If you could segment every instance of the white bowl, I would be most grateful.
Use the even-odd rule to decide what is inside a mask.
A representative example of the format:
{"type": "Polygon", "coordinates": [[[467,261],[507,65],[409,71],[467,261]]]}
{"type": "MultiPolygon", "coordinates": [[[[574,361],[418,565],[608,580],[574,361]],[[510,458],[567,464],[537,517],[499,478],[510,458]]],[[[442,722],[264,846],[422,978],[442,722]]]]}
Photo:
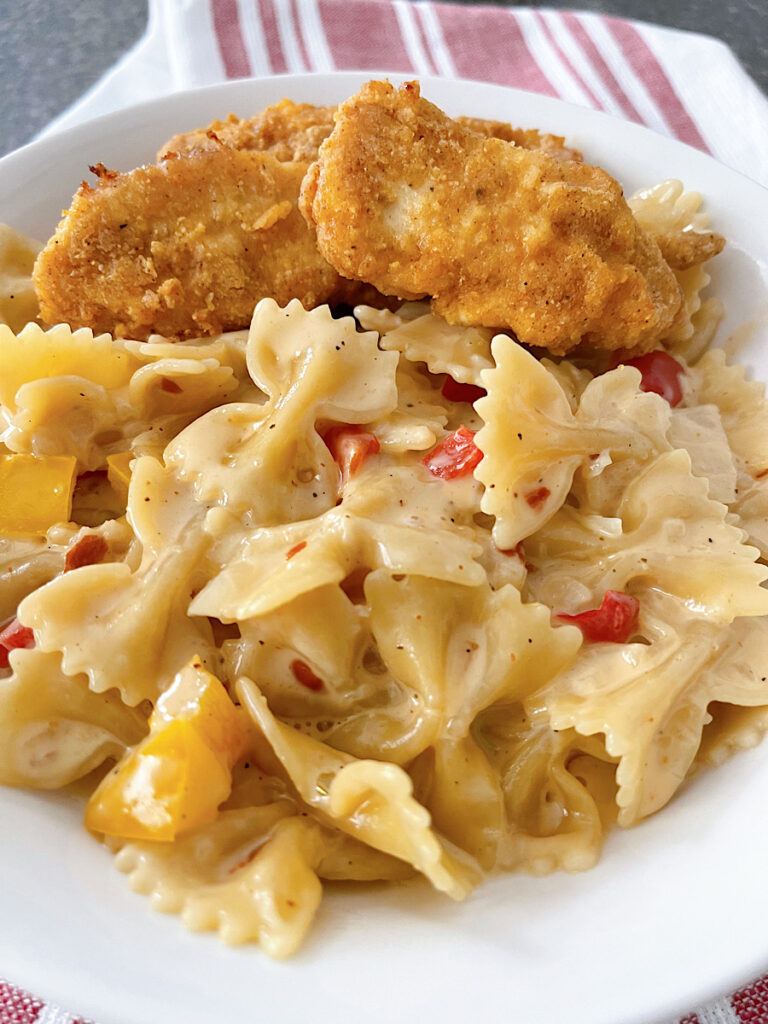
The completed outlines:
{"type": "MultiPolygon", "coordinates": [[[[287,1022],[461,1022],[482,1017],[522,1024],[643,1024],[682,1014],[768,970],[768,815],[768,748],[767,743],[700,777],[665,810],[634,830],[611,834],[599,866],[586,874],[495,878],[460,906],[416,886],[356,890],[350,886],[328,891],[305,949],[290,963],[271,963],[256,947],[224,948],[211,935],[190,935],[176,918],[157,915],[111,866],[109,855],[80,826],[80,806],[74,797],[0,789],[0,974],[101,1024],[241,1024],[248,1019],[287,1022]]],[[[540,96],[480,83],[422,79],[423,94],[451,113],[486,116],[561,134],[622,181],[627,191],[671,177],[704,194],[714,227],[728,237],[728,248],[715,264],[712,290],[726,302],[727,313],[718,341],[749,320],[755,328],[741,355],[757,376],[768,380],[766,313],[768,309],[768,192],[695,150],[630,123],[540,96]]],[[[148,160],[168,137],[234,111],[244,117],[285,96],[315,103],[337,102],[354,92],[371,74],[343,73],[239,81],[176,95],[98,119],[24,148],[0,161],[0,219],[35,237],[47,239],[76,187],[96,161],[124,171],[148,160]]]]}

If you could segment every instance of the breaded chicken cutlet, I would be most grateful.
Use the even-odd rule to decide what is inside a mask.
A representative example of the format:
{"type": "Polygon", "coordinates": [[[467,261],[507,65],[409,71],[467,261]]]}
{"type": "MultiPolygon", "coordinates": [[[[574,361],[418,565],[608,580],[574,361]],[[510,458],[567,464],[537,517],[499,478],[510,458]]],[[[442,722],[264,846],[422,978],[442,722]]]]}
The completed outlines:
{"type": "Polygon", "coordinates": [[[385,305],[385,300],[369,285],[349,281],[336,273],[319,253],[314,233],[300,216],[297,205],[302,178],[332,126],[333,108],[297,105],[287,99],[246,122],[232,118],[213,127],[174,137],[161,149],[158,163],[120,174],[93,167],[100,177],[96,188],[83,184],[35,265],[34,280],[43,319],[141,339],[153,332],[180,339],[249,326],[255,304],[263,297],[273,297],[281,306],[296,297],[308,308],[325,303],[385,305]]]}
{"type": "MultiPolygon", "coordinates": [[[[173,136],[158,152],[158,161],[172,154],[180,155],[202,147],[208,147],[217,140],[235,148],[270,152],[282,161],[303,160],[309,163],[316,159],[320,145],[330,134],[333,128],[336,106],[316,106],[309,104],[297,104],[287,98],[252,117],[242,119],[230,113],[225,121],[216,120],[206,127],[173,136]]],[[[583,159],[578,151],[566,146],[563,137],[539,132],[535,129],[513,128],[510,123],[471,117],[460,117],[456,119],[469,129],[487,137],[499,138],[527,149],[539,149],[558,159],[583,159]]]]}
{"type": "Polygon", "coordinates": [[[211,334],[249,325],[256,301],[268,295],[282,305],[297,297],[308,308],[329,301],[349,287],[319,254],[313,233],[299,214],[296,201],[307,164],[300,162],[280,162],[270,153],[237,150],[221,143],[122,174],[100,169],[96,188],[83,183],[51,240],[35,262],[34,280],[44,320],[142,339],[153,333],[179,338],[211,334]]]}
{"type": "Polygon", "coordinates": [[[210,146],[217,139],[234,148],[269,152],[281,161],[304,161],[308,164],[315,159],[320,145],[332,130],[335,107],[295,103],[287,98],[250,118],[240,119],[231,113],[225,121],[216,120],[207,127],[173,136],[158,152],[158,161],[172,154],[179,155],[210,146]]]}
{"type": "Polygon", "coordinates": [[[301,208],[308,221],[316,230],[322,255],[344,276],[368,281],[384,293],[407,298],[432,297],[433,310],[452,323],[512,329],[521,341],[562,355],[582,343],[610,350],[621,348],[642,352],[654,348],[685,316],[681,290],[657,243],[635,221],[617,182],[604,171],[575,159],[554,158],[542,149],[527,149],[458,123],[420,97],[418,83],[408,83],[397,90],[387,82],[371,82],[338,109],[333,132],[324,143],[302,186],[301,208]]]}
{"type": "MultiPolygon", "coordinates": [[[[248,326],[255,302],[268,295],[282,304],[297,297],[308,307],[324,303],[391,305],[373,285],[333,270],[318,248],[314,227],[303,222],[297,211],[301,183],[321,144],[331,135],[337,108],[283,101],[246,120],[235,117],[172,138],[159,151],[157,164],[122,174],[94,168],[100,179],[95,188],[84,183],[35,265],[34,280],[43,319],[142,339],[154,332],[179,339],[248,326]]],[[[478,118],[459,118],[468,137],[496,139],[567,164],[582,158],[559,137],[478,118]]],[[[696,262],[702,236],[667,239],[665,254],[675,266],[696,262]]],[[[388,290],[400,299],[412,294],[396,284],[388,290]]]]}

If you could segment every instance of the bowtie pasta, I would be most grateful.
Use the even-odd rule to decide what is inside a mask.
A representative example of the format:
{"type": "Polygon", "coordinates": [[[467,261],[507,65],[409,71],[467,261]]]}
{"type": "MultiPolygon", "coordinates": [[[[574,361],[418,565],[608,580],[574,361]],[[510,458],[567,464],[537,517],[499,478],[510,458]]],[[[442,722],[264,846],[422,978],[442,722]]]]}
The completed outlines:
{"type": "MultiPolygon", "coordinates": [[[[608,829],[635,825],[665,805],[691,774],[758,740],[768,723],[768,406],[762,389],[709,345],[718,311],[715,299],[700,300],[706,272],[679,271],[689,319],[664,352],[607,366],[604,357],[538,358],[508,334],[450,325],[415,301],[394,312],[359,305],[353,317],[334,319],[327,308],[259,301],[249,330],[173,344],[154,335],[146,343],[18,321],[19,300],[0,329],[0,620],[0,782],[48,790],[95,778],[84,824],[108,844],[133,887],[192,928],[217,930],[225,942],[255,941],[272,957],[287,957],[300,946],[320,903],[323,880],[404,882],[416,876],[460,901],[491,871],[583,870],[595,864],[608,829]]],[[[648,230],[704,226],[697,199],[669,182],[632,200],[636,217],[648,230]]],[[[12,237],[8,272],[20,297],[34,247],[12,237]]]]}

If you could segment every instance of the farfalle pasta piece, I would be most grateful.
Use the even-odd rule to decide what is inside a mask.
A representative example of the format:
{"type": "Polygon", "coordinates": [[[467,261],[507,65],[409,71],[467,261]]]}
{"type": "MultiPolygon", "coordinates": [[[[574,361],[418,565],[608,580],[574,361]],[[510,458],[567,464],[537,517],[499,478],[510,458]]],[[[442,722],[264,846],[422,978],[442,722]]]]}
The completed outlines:
{"type": "Polygon", "coordinates": [[[547,682],[574,659],[582,643],[580,632],[572,627],[552,628],[549,609],[540,604],[523,604],[519,592],[511,585],[494,592],[486,584],[471,588],[415,576],[398,580],[381,570],[367,577],[364,590],[371,609],[371,625],[381,656],[393,675],[420,695],[424,710],[437,720],[440,735],[457,740],[466,736],[476,715],[497,700],[518,700],[547,682]]]}
{"type": "Polygon", "coordinates": [[[214,360],[222,367],[229,367],[240,383],[252,384],[247,370],[246,359],[246,350],[249,330],[243,329],[227,332],[216,336],[176,341],[170,341],[159,335],[151,335],[146,342],[127,340],[123,342],[127,350],[136,353],[142,364],[165,359],[180,359],[194,361],[207,359],[214,360]]]}
{"type": "Polygon", "coordinates": [[[4,368],[0,385],[0,403],[10,410],[15,410],[15,395],[24,384],[49,378],[77,377],[107,389],[118,388],[128,383],[132,374],[142,364],[121,342],[114,342],[109,334],[94,335],[91,330],[85,328],[74,331],[62,324],[46,330],[31,322],[15,336],[8,326],[0,325],[0,362],[4,368]]]}
{"type": "Polygon", "coordinates": [[[637,191],[627,200],[635,218],[645,230],[657,234],[691,231],[705,231],[709,224],[710,219],[708,214],[702,210],[703,199],[699,192],[686,192],[681,181],[674,179],[668,179],[650,187],[637,191]]]}
{"type": "Polygon", "coordinates": [[[445,738],[438,741],[409,767],[419,801],[429,810],[434,826],[440,834],[475,858],[484,870],[492,870],[497,864],[500,846],[506,832],[504,796],[497,773],[471,736],[466,736],[458,740],[445,738]]]}
{"type": "Polygon", "coordinates": [[[13,616],[20,601],[28,594],[51,579],[64,569],[67,545],[52,543],[46,538],[38,537],[6,537],[0,538],[0,621],[4,621],[13,616]]]}
{"type": "Polygon", "coordinates": [[[420,372],[421,368],[401,356],[396,375],[398,406],[385,416],[370,422],[369,429],[376,437],[383,451],[389,454],[402,454],[409,451],[424,451],[434,446],[449,420],[449,412],[444,401],[427,374],[420,372]]]}
{"type": "Polygon", "coordinates": [[[313,868],[323,854],[320,832],[296,816],[290,801],[280,801],[274,804],[222,812],[217,820],[195,830],[171,844],[132,842],[121,847],[114,860],[118,869],[128,874],[131,888],[150,897],[153,908],[162,912],[180,914],[184,924],[193,931],[215,930],[228,945],[257,940],[267,954],[278,959],[292,955],[301,946],[322,897],[322,886],[313,868]]]}
{"type": "Polygon", "coordinates": [[[710,721],[705,724],[696,757],[689,773],[690,777],[701,769],[717,767],[738,752],[754,748],[761,742],[768,730],[768,704],[750,707],[713,702],[708,705],[708,714],[710,721]]]}
{"type": "Polygon", "coordinates": [[[136,462],[131,481],[128,504],[132,525],[142,547],[142,563],[135,571],[125,562],[87,565],[62,575],[30,594],[18,609],[21,620],[36,630],[36,643],[42,651],[62,651],[62,665],[67,674],[87,673],[92,690],[99,693],[114,687],[120,691],[124,701],[132,707],[145,699],[155,700],[179,668],[197,652],[206,664],[215,669],[218,657],[208,621],[188,617],[187,608],[192,592],[200,580],[201,558],[208,541],[195,517],[198,512],[184,485],[150,456],[136,462]]]}
{"type": "Polygon", "coordinates": [[[359,304],[354,307],[353,312],[356,319],[363,329],[377,332],[381,334],[394,329],[410,321],[429,314],[430,310],[430,305],[428,301],[409,301],[401,304],[395,312],[386,308],[381,309],[364,304],[359,304]]]}
{"type": "Polygon", "coordinates": [[[586,647],[579,664],[570,668],[536,699],[541,707],[546,706],[554,729],[574,728],[585,737],[604,732],[607,752],[620,760],[617,770],[619,823],[628,827],[665,805],[684,779],[695,757],[708,715],[707,706],[714,701],[744,706],[768,705],[768,625],[764,618],[738,618],[729,626],[715,626],[692,616],[671,598],[659,597],[641,606],[640,630],[651,643],[621,645],[597,644],[586,647]]]}
{"type": "Polygon", "coordinates": [[[464,899],[478,879],[477,871],[471,864],[460,861],[445,848],[431,829],[429,813],[412,797],[412,781],[398,765],[370,760],[357,760],[339,752],[281,723],[272,715],[255,683],[242,676],[237,685],[239,697],[272,746],[301,798],[319,814],[342,831],[381,851],[406,861],[427,877],[434,887],[455,899],[464,899]]]}
{"type": "Polygon", "coordinates": [[[493,330],[482,327],[470,327],[448,324],[442,317],[427,313],[417,318],[408,320],[391,329],[382,332],[380,345],[384,350],[401,352],[410,362],[424,362],[433,374],[446,373],[459,382],[480,385],[480,372],[493,366],[490,349],[493,330]]]}
{"type": "MultiPolygon", "coordinates": [[[[90,330],[71,331],[63,324],[45,332],[31,323],[13,342],[0,332],[0,355],[7,353],[9,372],[0,388],[0,397],[7,410],[6,444],[15,451],[44,455],[73,454],[85,470],[103,469],[107,456],[127,449],[139,435],[151,436],[158,455],[173,436],[199,415],[222,402],[239,387],[233,368],[195,350],[181,348],[172,358],[167,352],[168,345],[113,341],[108,334],[94,337],[90,330]]],[[[222,344],[216,350],[226,358],[228,351],[222,344]]]]}
{"type": "Polygon", "coordinates": [[[68,675],[86,674],[96,694],[116,687],[127,704],[134,706],[145,699],[156,700],[178,667],[198,650],[208,665],[216,667],[217,657],[208,621],[190,619],[186,612],[190,596],[188,580],[193,574],[201,554],[201,548],[193,545],[180,556],[177,552],[160,559],[145,571],[133,573],[125,562],[86,566],[61,576],[29,595],[19,607],[19,618],[35,630],[37,644],[42,651],[61,651],[63,668],[68,675]]]}
{"type": "Polygon", "coordinates": [[[150,363],[136,371],[129,384],[128,397],[137,418],[151,423],[161,417],[175,416],[186,423],[224,402],[237,388],[237,380],[231,367],[219,363],[216,359],[203,357],[199,359],[167,357],[150,363]]]}
{"type": "Polygon", "coordinates": [[[694,360],[704,352],[723,313],[722,302],[714,297],[703,302],[700,295],[712,279],[704,268],[705,263],[722,249],[722,238],[707,230],[710,218],[702,209],[702,196],[696,192],[686,192],[681,181],[672,179],[639,191],[629,198],[628,203],[638,223],[654,237],[672,268],[682,292],[686,317],[673,326],[664,343],[675,353],[694,360]]]}
{"type": "Polygon", "coordinates": [[[397,356],[379,351],[375,334],[358,334],[352,319],[334,320],[326,306],[307,312],[297,300],[281,310],[273,300],[263,299],[255,310],[246,353],[250,375],[269,400],[262,406],[245,403],[224,407],[199,419],[176,439],[164,456],[183,478],[193,481],[198,500],[226,506],[229,511],[245,518],[250,526],[268,526],[316,517],[336,504],[340,473],[315,427],[319,422],[366,423],[390,412],[397,404],[395,377],[397,356]]]}
{"type": "Polygon", "coordinates": [[[679,407],[672,410],[668,438],[673,448],[684,448],[690,456],[692,471],[695,476],[703,477],[708,481],[709,495],[713,500],[730,505],[736,498],[738,476],[735,461],[725,433],[719,411],[714,404],[689,407],[679,407]]]}
{"type": "Polygon", "coordinates": [[[665,437],[670,407],[658,396],[640,391],[638,370],[625,366],[591,380],[581,395],[577,411],[572,413],[569,397],[550,371],[511,339],[499,334],[491,343],[496,369],[484,371],[481,376],[488,395],[476,402],[476,410],[486,423],[474,439],[484,456],[474,474],[486,487],[480,504],[484,513],[497,517],[492,533],[499,549],[511,549],[547,522],[564,502],[577,467],[592,461],[596,472],[601,470],[600,453],[611,457],[641,459],[669,447],[665,437]]]}
{"type": "Polygon", "coordinates": [[[123,426],[127,410],[121,410],[114,393],[100,385],[76,376],[35,380],[20,387],[14,399],[14,412],[7,417],[9,425],[4,435],[9,446],[16,452],[45,456],[74,455],[83,471],[94,470],[103,467],[107,454],[128,447],[123,426]],[[101,440],[108,440],[102,448],[101,440]]]}
{"type": "Polygon", "coordinates": [[[99,695],[89,690],[87,677],[83,675],[68,676],[61,671],[61,655],[32,649],[11,652],[12,676],[0,680],[0,784],[54,790],[86,775],[109,758],[121,756],[126,748],[139,741],[147,731],[146,716],[139,710],[127,707],[113,690],[99,695]]]}
{"type": "Polygon", "coordinates": [[[0,224],[0,324],[7,324],[12,331],[20,331],[27,323],[35,320],[39,315],[39,305],[32,281],[32,270],[36,257],[42,248],[41,244],[23,235],[6,224],[0,224]]]}
{"type": "Polygon", "coordinates": [[[768,560],[768,475],[756,479],[737,495],[737,500],[731,505],[732,509],[736,510],[738,525],[745,530],[748,536],[749,543],[758,548],[764,560],[768,560]]]}
{"type": "Polygon", "coordinates": [[[736,616],[768,614],[768,591],[760,585],[768,578],[768,569],[755,562],[759,552],[744,543],[744,532],[727,522],[727,508],[707,497],[707,480],[693,477],[687,452],[680,450],[660,455],[629,484],[612,518],[586,514],[571,506],[564,506],[544,528],[526,542],[526,556],[538,571],[527,578],[532,595],[560,611],[571,611],[568,600],[575,582],[590,593],[584,603],[600,599],[606,589],[624,590],[633,580],[674,595],[715,622],[731,622],[736,616]]]}
{"type": "Polygon", "coordinates": [[[689,369],[690,395],[689,404],[714,404],[719,410],[724,430],[740,471],[739,487],[748,486],[751,480],[768,471],[768,403],[763,382],[746,380],[744,367],[737,364],[729,365],[722,350],[714,349],[705,354],[695,366],[689,369]]]}
{"type": "Polygon", "coordinates": [[[483,552],[472,524],[472,498],[477,485],[470,479],[447,482],[432,477],[425,469],[415,473],[406,466],[364,468],[346,486],[341,504],[313,520],[247,532],[233,532],[232,516],[208,514],[207,527],[212,536],[222,538],[208,554],[221,568],[190,604],[190,614],[214,616],[228,622],[264,614],[317,587],[341,583],[353,570],[383,568],[395,573],[423,575],[474,586],[484,581],[485,571],[477,560],[483,552]]]}
{"type": "Polygon", "coordinates": [[[115,858],[116,867],[128,875],[132,890],[149,896],[154,910],[179,914],[189,929],[218,931],[220,938],[231,945],[256,940],[267,954],[278,959],[293,955],[301,945],[312,922],[322,894],[319,878],[371,881],[379,879],[398,880],[408,876],[407,866],[305,816],[299,817],[292,801],[285,799],[263,805],[222,811],[216,821],[196,829],[173,844],[132,842],[122,846],[115,858]]]}
{"type": "Polygon", "coordinates": [[[580,736],[572,729],[555,730],[545,711],[527,710],[519,704],[497,704],[479,717],[473,732],[479,746],[496,773],[503,793],[506,826],[500,841],[497,864],[508,870],[526,870],[540,876],[556,870],[579,871],[591,868],[598,860],[604,835],[616,818],[615,801],[614,761],[597,738],[580,736]]]}
{"type": "Polygon", "coordinates": [[[347,423],[364,423],[391,410],[396,400],[394,377],[398,358],[378,350],[378,339],[370,332],[359,334],[352,318],[334,319],[327,305],[308,311],[295,299],[282,309],[272,299],[262,299],[256,307],[251,326],[247,351],[247,365],[252,378],[278,407],[280,399],[295,391],[302,392],[297,402],[289,407],[291,414],[304,413],[309,406],[316,419],[338,420],[347,423]]]}
{"type": "Polygon", "coordinates": [[[748,532],[750,542],[758,547],[765,558],[768,554],[768,442],[765,435],[768,430],[768,404],[763,383],[746,379],[744,368],[739,365],[728,365],[724,352],[712,349],[689,372],[691,402],[712,404],[717,408],[737,472],[736,492],[729,504],[730,510],[738,515],[738,524],[748,532]]]}
{"type": "Polygon", "coordinates": [[[257,679],[274,713],[284,722],[321,741],[358,758],[373,758],[406,765],[434,740],[439,720],[423,699],[421,686],[415,689],[394,677],[382,658],[370,621],[370,613],[366,605],[354,604],[340,587],[328,586],[302,595],[283,607],[240,625],[241,639],[225,643],[224,648],[232,679],[242,674],[257,679]]]}

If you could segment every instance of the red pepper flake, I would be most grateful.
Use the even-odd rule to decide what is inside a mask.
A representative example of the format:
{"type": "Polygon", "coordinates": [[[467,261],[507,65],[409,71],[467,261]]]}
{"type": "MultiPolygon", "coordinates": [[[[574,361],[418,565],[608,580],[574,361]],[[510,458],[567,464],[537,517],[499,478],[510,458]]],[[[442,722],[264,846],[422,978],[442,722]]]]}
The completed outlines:
{"type": "Polygon", "coordinates": [[[294,676],[299,683],[312,691],[316,692],[322,689],[324,685],[323,681],[319,678],[305,662],[299,659],[296,659],[291,662],[290,668],[294,676]]]}
{"type": "Polygon", "coordinates": [[[531,508],[538,511],[552,492],[547,487],[543,486],[535,490],[526,494],[525,499],[531,508]]]}
{"type": "Polygon", "coordinates": [[[450,401],[460,401],[473,403],[482,397],[486,397],[487,391],[481,387],[471,384],[458,382],[449,376],[446,377],[442,387],[441,394],[450,401]]]}
{"type": "Polygon", "coordinates": [[[635,597],[622,592],[606,590],[600,608],[589,610],[573,615],[561,613],[557,616],[560,620],[573,623],[579,627],[587,641],[600,642],[625,643],[637,631],[639,612],[639,601],[635,597]]]}
{"type": "Polygon", "coordinates": [[[768,475],[768,468],[754,474],[753,477],[756,481],[764,478],[768,475]]]}
{"type": "Polygon", "coordinates": [[[332,456],[341,469],[342,485],[346,484],[350,477],[358,471],[369,455],[376,454],[380,451],[380,443],[374,434],[362,430],[361,426],[354,424],[337,424],[322,432],[321,436],[332,456]]]}
{"type": "Polygon", "coordinates": [[[160,382],[160,386],[163,391],[174,394],[177,394],[183,392],[181,386],[173,380],[165,377],[161,377],[160,382]]]}
{"type": "Polygon", "coordinates": [[[286,560],[289,560],[305,548],[307,547],[307,541],[301,541],[289,550],[286,554],[286,560]]]}
{"type": "Polygon", "coordinates": [[[431,452],[422,459],[423,464],[434,476],[444,479],[452,479],[471,474],[482,459],[483,454],[474,442],[475,433],[463,425],[450,434],[431,452]]]}
{"type": "Polygon", "coordinates": [[[84,536],[67,551],[65,562],[65,571],[67,571],[100,562],[108,551],[108,546],[104,538],[96,534],[89,534],[84,536]]]}
{"type": "Polygon", "coordinates": [[[21,624],[17,617],[13,617],[0,632],[0,668],[5,668],[9,666],[8,656],[10,651],[14,649],[34,647],[34,633],[32,629],[21,624]]]}
{"type": "Polygon", "coordinates": [[[641,372],[641,390],[658,394],[673,407],[682,402],[683,394],[680,378],[685,372],[683,366],[664,350],[656,350],[644,355],[624,360],[620,355],[615,356],[616,362],[611,364],[611,369],[620,364],[636,367],[641,372]]]}

